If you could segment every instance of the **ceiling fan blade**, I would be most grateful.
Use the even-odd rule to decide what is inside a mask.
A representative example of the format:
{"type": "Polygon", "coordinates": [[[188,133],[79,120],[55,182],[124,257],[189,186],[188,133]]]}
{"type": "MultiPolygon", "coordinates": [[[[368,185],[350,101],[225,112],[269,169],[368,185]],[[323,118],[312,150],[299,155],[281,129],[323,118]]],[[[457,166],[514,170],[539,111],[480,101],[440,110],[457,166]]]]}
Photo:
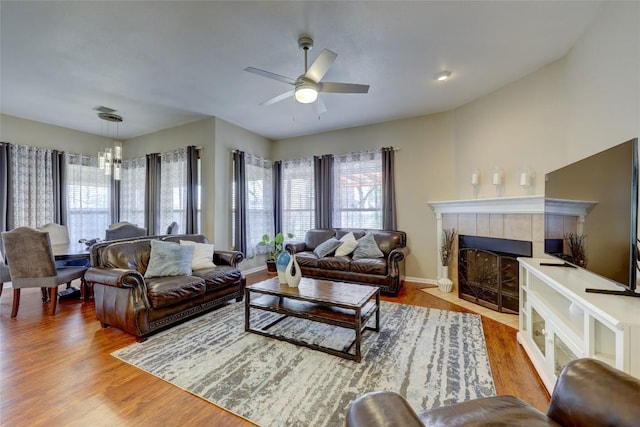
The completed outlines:
{"type": "Polygon", "coordinates": [[[370,85],[355,84],[347,83],[325,82],[321,82],[319,85],[319,91],[327,93],[368,93],[370,85]]]}
{"type": "Polygon", "coordinates": [[[286,92],[266,100],[259,104],[260,105],[264,106],[268,106],[276,103],[294,95],[294,90],[291,90],[286,92]]]}
{"type": "Polygon", "coordinates": [[[335,61],[337,54],[327,49],[324,49],[309,68],[304,76],[316,82],[320,82],[320,81],[335,61]]]}
{"type": "Polygon", "coordinates": [[[243,70],[245,71],[265,77],[285,83],[292,85],[295,85],[296,80],[291,78],[273,73],[263,70],[252,67],[248,67],[243,70]]]}

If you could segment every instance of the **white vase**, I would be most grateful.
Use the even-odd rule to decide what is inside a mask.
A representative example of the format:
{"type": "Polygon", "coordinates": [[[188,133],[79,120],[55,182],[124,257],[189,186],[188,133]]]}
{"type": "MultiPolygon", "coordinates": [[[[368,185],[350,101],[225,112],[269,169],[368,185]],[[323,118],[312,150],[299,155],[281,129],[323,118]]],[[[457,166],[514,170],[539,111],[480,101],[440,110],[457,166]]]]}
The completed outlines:
{"type": "Polygon", "coordinates": [[[290,260],[285,271],[285,275],[286,281],[289,287],[298,287],[299,283],[301,279],[301,271],[298,263],[297,262],[295,254],[292,254],[290,260]]]}
{"type": "Polygon", "coordinates": [[[453,287],[453,283],[448,277],[448,266],[442,266],[442,277],[440,277],[437,281],[438,287],[441,292],[443,292],[448,293],[452,291],[453,287]]]}

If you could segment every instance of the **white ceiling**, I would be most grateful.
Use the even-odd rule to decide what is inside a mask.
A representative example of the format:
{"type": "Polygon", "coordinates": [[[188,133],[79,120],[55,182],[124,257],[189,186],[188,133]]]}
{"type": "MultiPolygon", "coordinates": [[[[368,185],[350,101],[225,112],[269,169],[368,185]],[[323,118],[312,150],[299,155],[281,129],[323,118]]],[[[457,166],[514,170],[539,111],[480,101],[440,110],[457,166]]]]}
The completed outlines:
{"type": "Polygon", "coordinates": [[[595,17],[602,2],[584,1],[468,1],[416,2],[386,1],[316,2],[312,1],[206,2],[168,1],[90,2],[0,2],[0,111],[6,114],[102,135],[105,126],[92,109],[100,104],[116,109],[124,118],[118,136],[130,138],[214,115],[268,138],[278,139],[444,111],[455,108],[524,76],[565,55],[595,17]],[[304,72],[303,52],[296,47],[299,34],[312,35],[316,44],[309,57],[311,63],[324,47],[339,54],[323,81],[351,82],[371,85],[369,94],[320,94],[328,110],[318,118],[314,107],[295,103],[291,98],[266,108],[257,104],[292,87],[243,71],[247,65],[295,78],[304,72]],[[432,75],[444,69],[452,70],[452,79],[443,83],[434,82],[432,75]]]}

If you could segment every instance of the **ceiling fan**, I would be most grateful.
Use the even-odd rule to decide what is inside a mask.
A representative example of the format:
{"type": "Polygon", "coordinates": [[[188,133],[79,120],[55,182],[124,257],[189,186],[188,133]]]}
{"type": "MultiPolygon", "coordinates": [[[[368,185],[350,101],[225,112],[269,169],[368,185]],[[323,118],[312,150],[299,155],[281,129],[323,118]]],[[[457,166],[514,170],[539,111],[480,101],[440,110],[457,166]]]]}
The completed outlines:
{"type": "Polygon", "coordinates": [[[307,36],[301,36],[298,40],[298,47],[304,51],[305,72],[296,79],[291,78],[263,70],[252,67],[248,67],[243,70],[245,71],[269,78],[294,86],[294,89],[288,91],[264,101],[260,105],[268,106],[290,97],[293,95],[298,102],[307,104],[315,102],[318,98],[318,92],[329,93],[367,93],[369,89],[369,85],[347,83],[327,82],[321,81],[324,76],[332,65],[338,54],[327,49],[323,50],[310,67],[307,67],[307,56],[308,52],[313,46],[313,39],[307,36]]]}

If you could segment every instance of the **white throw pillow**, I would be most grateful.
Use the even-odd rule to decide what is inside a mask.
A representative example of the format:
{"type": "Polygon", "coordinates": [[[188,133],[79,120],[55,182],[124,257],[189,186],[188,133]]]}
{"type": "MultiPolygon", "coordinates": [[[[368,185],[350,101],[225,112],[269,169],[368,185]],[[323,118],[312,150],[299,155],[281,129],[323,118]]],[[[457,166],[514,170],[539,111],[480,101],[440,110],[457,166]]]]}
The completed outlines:
{"type": "Polygon", "coordinates": [[[351,254],[357,247],[358,243],[354,236],[353,232],[349,232],[339,239],[342,243],[335,251],[335,256],[347,256],[351,254]]]}
{"type": "Polygon", "coordinates": [[[193,246],[194,250],[192,262],[192,269],[194,270],[217,267],[213,261],[212,262],[214,251],[214,245],[212,244],[199,243],[191,241],[180,240],[180,245],[189,246],[193,246]]]}

